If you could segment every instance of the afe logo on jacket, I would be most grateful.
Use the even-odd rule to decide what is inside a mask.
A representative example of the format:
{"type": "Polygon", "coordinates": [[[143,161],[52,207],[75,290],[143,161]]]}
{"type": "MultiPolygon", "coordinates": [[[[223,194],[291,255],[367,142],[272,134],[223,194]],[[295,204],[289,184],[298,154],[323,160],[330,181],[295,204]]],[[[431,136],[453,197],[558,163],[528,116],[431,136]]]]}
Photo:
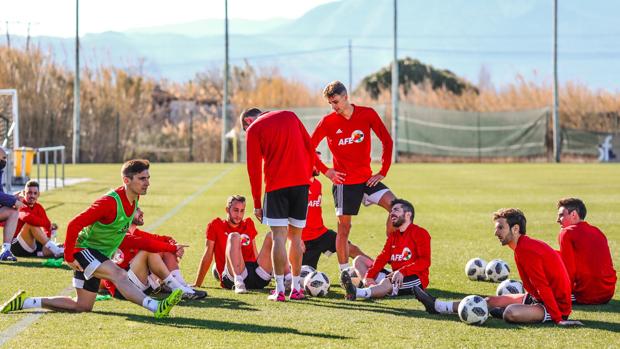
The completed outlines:
{"type": "Polygon", "coordinates": [[[346,145],[363,142],[365,137],[364,133],[360,130],[357,130],[353,131],[350,137],[345,138],[341,138],[338,143],[339,146],[346,145]]]}
{"type": "Polygon", "coordinates": [[[404,247],[401,254],[392,254],[391,259],[392,262],[399,261],[407,261],[411,259],[412,258],[412,254],[411,250],[407,247],[404,247]]]}

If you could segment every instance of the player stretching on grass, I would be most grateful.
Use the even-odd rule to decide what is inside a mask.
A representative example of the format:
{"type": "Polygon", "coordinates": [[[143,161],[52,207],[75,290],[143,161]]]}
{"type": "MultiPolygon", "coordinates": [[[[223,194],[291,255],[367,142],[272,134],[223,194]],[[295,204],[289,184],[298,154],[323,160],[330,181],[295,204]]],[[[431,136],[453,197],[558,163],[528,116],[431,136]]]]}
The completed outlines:
{"type": "Polygon", "coordinates": [[[124,185],[110,192],[96,201],[87,209],[71,220],[68,225],[65,243],[65,261],[74,271],[73,284],[77,294],[76,301],[69,297],[40,297],[26,298],[25,291],[19,291],[0,308],[1,313],[32,308],[45,308],[60,311],[88,312],[92,310],[100,283],[100,279],[111,280],[125,298],[153,312],[156,318],[166,317],[173,306],[181,300],[182,290],[176,290],[167,298],[162,301],[157,301],[145,295],[128,279],[127,272],[116,265],[110,259],[122,241],[133,219],[137,207],[139,196],[147,193],[150,178],[149,171],[149,162],[145,160],[129,160],[123,166],[121,172],[124,185]]]}
{"type": "Polygon", "coordinates": [[[284,275],[286,266],[290,261],[292,275],[292,284],[289,299],[305,299],[304,292],[300,285],[300,276],[302,257],[301,232],[306,223],[309,181],[316,156],[309,136],[304,126],[295,114],[289,111],[275,111],[263,113],[256,107],[243,112],[240,116],[241,125],[247,132],[247,167],[254,204],[254,214],[264,224],[269,225],[273,234],[272,258],[277,289],[268,298],[275,301],[285,301],[284,275]],[[263,170],[265,185],[264,207],[261,202],[262,182],[263,170]],[[290,241],[289,253],[287,262],[286,245],[287,234],[290,241]]]}
{"type": "MultiPolygon", "coordinates": [[[[349,267],[349,247],[348,243],[351,226],[351,217],[358,214],[360,206],[363,201],[365,205],[378,204],[389,212],[391,208],[390,204],[395,198],[394,194],[381,181],[386,176],[390,166],[393,148],[393,142],[385,126],[376,112],[371,108],[354,105],[349,102],[346,88],[341,82],[335,81],[327,85],[323,93],[334,111],[330,114],[323,117],[312,134],[312,141],[315,148],[326,136],[328,145],[333,155],[334,168],[328,168],[320,160],[316,167],[329,178],[334,184],[332,188],[338,220],[336,247],[341,272],[349,267]],[[383,149],[382,160],[382,167],[378,173],[372,174],[370,163],[371,140],[370,129],[381,139],[383,149]]],[[[386,226],[386,232],[390,231],[389,217],[386,226]]]]}
{"type": "MultiPolygon", "coordinates": [[[[537,323],[551,321],[563,326],[582,325],[580,321],[567,320],[572,309],[571,302],[571,289],[568,274],[559,254],[544,242],[526,236],[526,219],[524,215],[519,209],[510,208],[500,210],[494,213],[495,229],[495,235],[500,241],[502,245],[507,245],[514,250],[515,262],[525,289],[527,293],[488,297],[486,300],[492,316],[503,318],[506,322],[519,323],[537,323]]],[[[437,300],[419,287],[414,287],[415,297],[423,303],[428,313],[437,314],[456,313],[460,302],[447,302],[437,300]]]]}

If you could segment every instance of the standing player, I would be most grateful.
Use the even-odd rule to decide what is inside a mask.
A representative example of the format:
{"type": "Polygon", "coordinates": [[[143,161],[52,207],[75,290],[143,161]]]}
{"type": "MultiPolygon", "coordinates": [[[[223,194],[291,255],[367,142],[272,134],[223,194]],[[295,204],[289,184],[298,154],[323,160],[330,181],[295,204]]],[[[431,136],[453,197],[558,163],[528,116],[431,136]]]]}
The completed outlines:
{"type": "Polygon", "coordinates": [[[19,211],[19,218],[17,227],[11,248],[12,253],[16,256],[29,257],[62,257],[65,248],[57,246],[51,239],[52,232],[59,228],[55,223],[51,223],[43,206],[37,202],[40,194],[39,189],[39,183],[33,180],[29,180],[25,185],[24,192],[25,198],[24,205],[19,211]]]}
{"type": "Polygon", "coordinates": [[[558,201],[558,216],[557,221],[562,227],[558,237],[562,259],[568,272],[572,287],[573,301],[580,304],[606,304],[613,297],[617,278],[613,264],[607,239],[601,230],[585,221],[586,213],[586,207],[582,200],[575,198],[565,198],[558,201]]]}
{"type": "Polygon", "coordinates": [[[254,214],[264,224],[269,225],[273,234],[272,258],[277,289],[268,298],[275,301],[285,301],[284,272],[289,261],[292,269],[292,284],[289,299],[304,299],[305,295],[300,283],[301,264],[303,252],[301,243],[301,231],[305,227],[308,195],[309,180],[316,157],[310,138],[304,126],[295,114],[289,111],[275,111],[263,113],[256,107],[243,112],[240,116],[241,125],[247,132],[247,167],[254,204],[254,214]],[[263,170],[265,186],[264,208],[261,202],[263,170]],[[287,262],[286,243],[287,235],[290,242],[287,262]]]}
{"type": "Polygon", "coordinates": [[[24,205],[20,197],[4,193],[2,183],[1,181],[3,172],[7,162],[7,155],[5,150],[0,147],[0,222],[4,222],[3,239],[2,249],[0,251],[0,261],[16,262],[17,258],[11,253],[11,241],[15,233],[19,217],[18,210],[24,205]]]}
{"type": "Polygon", "coordinates": [[[257,232],[251,218],[244,218],[246,204],[244,196],[235,195],[228,198],[226,208],[227,215],[225,220],[216,218],[208,224],[206,235],[206,249],[201,261],[195,283],[196,287],[200,287],[215,255],[216,268],[221,287],[228,289],[234,289],[235,293],[245,293],[249,289],[262,289],[270,283],[272,270],[271,259],[272,238],[269,232],[266,237],[259,254],[257,250],[256,241],[257,232]]]}
{"type": "MultiPolygon", "coordinates": [[[[559,254],[548,245],[542,241],[530,238],[526,235],[526,218],[520,209],[509,208],[500,210],[494,213],[495,235],[500,241],[502,245],[507,245],[514,250],[514,257],[526,294],[517,294],[488,297],[486,300],[492,316],[501,317],[506,321],[514,323],[536,323],[552,321],[561,326],[582,325],[579,321],[567,320],[572,309],[571,302],[571,288],[567,272],[559,254]]],[[[460,302],[447,302],[437,300],[419,287],[414,287],[415,296],[425,307],[427,312],[434,314],[456,313],[460,302]]]]}
{"type": "MultiPolygon", "coordinates": [[[[302,231],[302,238],[304,250],[302,264],[311,266],[316,269],[321,254],[325,254],[328,257],[336,251],[336,242],[337,234],[332,230],[325,227],[322,217],[322,185],[320,181],[315,178],[319,175],[318,169],[314,168],[313,175],[310,179],[311,183],[309,189],[307,217],[306,227],[302,231]]],[[[372,259],[363,253],[360,248],[349,241],[349,250],[351,259],[359,256],[363,256],[368,260],[372,259]]],[[[321,153],[317,151],[317,156],[321,153]]]]}
{"type": "MultiPolygon", "coordinates": [[[[395,198],[394,194],[381,181],[386,176],[390,166],[393,148],[393,142],[385,126],[378,115],[372,108],[354,105],[349,102],[346,88],[341,82],[335,81],[327,85],[323,93],[334,111],[319,122],[312,136],[312,141],[315,148],[325,138],[334,158],[334,168],[328,168],[320,160],[316,167],[329,178],[334,184],[332,189],[338,218],[338,233],[336,243],[337,253],[341,271],[349,268],[349,254],[348,243],[351,226],[351,217],[358,214],[360,206],[363,201],[365,205],[378,204],[389,212],[391,208],[390,204],[395,198]],[[376,134],[382,143],[383,150],[381,170],[373,175],[370,164],[371,140],[370,129],[376,134]]],[[[386,233],[390,230],[389,216],[386,225],[386,233]]]]}
{"type": "Polygon", "coordinates": [[[341,271],[341,283],[346,292],[346,300],[354,300],[358,297],[365,298],[381,298],[386,296],[409,295],[413,294],[413,286],[426,288],[429,282],[429,270],[431,263],[431,237],[425,229],[413,223],[415,213],[413,205],[408,201],[401,199],[394,199],[392,203],[390,218],[394,229],[389,233],[383,249],[377,257],[371,267],[367,269],[364,263],[355,263],[357,275],[365,275],[364,282],[368,287],[364,288],[358,288],[354,286],[348,271],[341,271]],[[391,265],[393,271],[381,280],[377,279],[387,262],[391,265]]]}
{"type": "Polygon", "coordinates": [[[69,297],[40,297],[26,298],[25,291],[19,291],[0,308],[1,313],[32,308],[45,308],[60,311],[88,312],[92,310],[100,284],[100,279],[111,280],[125,298],[153,312],[156,318],[167,317],[172,307],[180,301],[182,296],[182,290],[175,290],[169,297],[162,301],[157,301],[145,295],[128,279],[127,272],[120,268],[110,259],[122,241],[133,219],[140,195],[146,195],[149,184],[149,162],[145,160],[129,160],[123,166],[121,172],[124,185],[110,192],[96,201],[87,209],[71,220],[68,225],[65,243],[65,261],[74,271],[73,285],[76,289],[77,297],[76,301],[69,297]]]}

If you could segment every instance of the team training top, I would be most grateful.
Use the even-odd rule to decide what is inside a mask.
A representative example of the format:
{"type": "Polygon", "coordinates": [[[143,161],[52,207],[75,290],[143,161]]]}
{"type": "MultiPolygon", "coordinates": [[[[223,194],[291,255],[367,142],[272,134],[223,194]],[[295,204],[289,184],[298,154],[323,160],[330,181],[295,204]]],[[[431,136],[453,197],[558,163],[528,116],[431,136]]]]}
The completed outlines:
{"type": "MultiPolygon", "coordinates": [[[[344,184],[357,184],[365,182],[372,176],[371,164],[371,137],[370,130],[372,129],[379,138],[382,144],[382,165],[379,173],[385,177],[390,167],[393,148],[393,141],[381,119],[374,109],[367,107],[353,105],[354,110],[351,118],[347,119],[336,112],[326,115],[317,125],[312,135],[312,141],[315,148],[319,145],[323,138],[327,137],[327,144],[333,155],[334,170],[346,173],[344,184]]],[[[316,167],[324,174],[327,170],[327,166],[321,162],[316,167]]]]}
{"type": "Polygon", "coordinates": [[[23,200],[24,204],[19,210],[19,218],[15,232],[13,238],[17,237],[20,232],[25,224],[29,224],[29,225],[42,228],[49,239],[51,236],[51,223],[49,219],[43,206],[38,203],[36,203],[31,207],[26,204],[25,200],[23,200]]]}
{"type": "Polygon", "coordinates": [[[231,226],[228,221],[220,218],[216,218],[208,224],[206,232],[206,239],[214,242],[214,252],[216,267],[221,279],[225,267],[226,259],[225,255],[228,235],[235,232],[241,234],[241,247],[243,258],[245,262],[255,262],[257,258],[254,249],[254,241],[257,235],[257,231],[253,222],[250,218],[243,219],[237,227],[231,226]]]}
{"type": "Polygon", "coordinates": [[[614,295],[617,277],[614,269],[608,242],[604,234],[596,227],[583,221],[575,225],[572,225],[562,229],[559,235],[560,252],[572,286],[572,291],[578,303],[589,304],[603,304],[608,302],[614,295]]]}
{"type": "Polygon", "coordinates": [[[261,208],[261,194],[262,176],[261,167],[264,159],[265,192],[269,192],[283,188],[302,185],[309,185],[309,181],[316,156],[315,151],[305,127],[294,113],[290,111],[271,111],[261,115],[247,128],[247,169],[249,176],[254,204],[254,208],[261,208]]]}
{"type": "Polygon", "coordinates": [[[94,202],[91,206],[71,220],[67,227],[64,258],[68,262],[74,262],[74,253],[87,248],[91,248],[97,250],[110,259],[122,241],[133,219],[137,206],[137,200],[131,204],[128,199],[124,187],[119,187],[94,202]]]}
{"type": "Polygon", "coordinates": [[[525,235],[521,235],[517,242],[514,254],[514,258],[525,290],[537,300],[543,303],[547,311],[555,323],[562,321],[562,316],[568,316],[571,312],[572,308],[571,303],[571,290],[570,283],[566,269],[559,254],[546,243],[537,239],[533,239],[525,235]]]}
{"type": "Polygon", "coordinates": [[[306,224],[302,231],[302,240],[307,241],[314,240],[318,238],[328,230],[325,226],[322,217],[322,210],[321,206],[322,196],[322,183],[316,178],[311,183],[309,188],[308,205],[306,224]]]}
{"type": "Polygon", "coordinates": [[[393,271],[399,271],[405,276],[417,275],[420,280],[423,288],[427,288],[429,281],[429,270],[431,263],[431,238],[428,232],[423,228],[412,223],[407,228],[403,233],[399,230],[395,230],[390,233],[382,250],[375,260],[372,266],[367,272],[365,277],[375,279],[379,273],[388,262],[391,266],[393,271]]]}

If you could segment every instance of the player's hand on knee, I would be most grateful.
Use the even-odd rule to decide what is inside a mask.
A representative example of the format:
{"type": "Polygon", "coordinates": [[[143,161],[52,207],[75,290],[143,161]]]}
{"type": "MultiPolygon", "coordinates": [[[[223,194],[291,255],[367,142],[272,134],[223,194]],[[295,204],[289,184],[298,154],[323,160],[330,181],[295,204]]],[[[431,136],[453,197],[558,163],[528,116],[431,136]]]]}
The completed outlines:
{"type": "Polygon", "coordinates": [[[583,326],[583,323],[579,321],[575,320],[563,320],[557,323],[559,324],[557,325],[562,326],[568,327],[575,326],[583,326]]]}
{"type": "Polygon", "coordinates": [[[376,285],[376,283],[375,279],[371,278],[365,278],[363,281],[366,286],[368,287],[376,285]]]}
{"type": "Polygon", "coordinates": [[[394,285],[398,288],[401,288],[402,286],[404,277],[402,273],[397,270],[396,272],[391,273],[391,280],[394,285]]]}

